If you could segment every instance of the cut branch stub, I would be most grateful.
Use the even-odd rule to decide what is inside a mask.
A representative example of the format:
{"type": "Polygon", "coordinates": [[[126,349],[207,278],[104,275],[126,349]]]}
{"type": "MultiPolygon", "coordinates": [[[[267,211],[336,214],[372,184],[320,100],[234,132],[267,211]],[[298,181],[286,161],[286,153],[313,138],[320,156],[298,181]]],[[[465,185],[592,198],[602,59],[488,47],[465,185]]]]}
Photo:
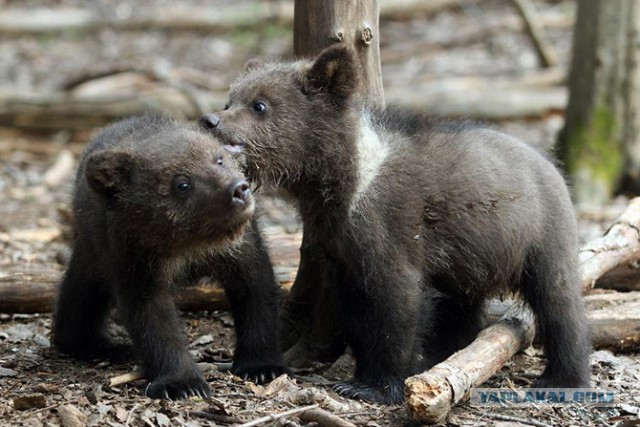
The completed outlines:
{"type": "Polygon", "coordinates": [[[370,45],[373,39],[373,33],[372,28],[365,24],[362,33],[361,39],[365,45],[370,45]]]}

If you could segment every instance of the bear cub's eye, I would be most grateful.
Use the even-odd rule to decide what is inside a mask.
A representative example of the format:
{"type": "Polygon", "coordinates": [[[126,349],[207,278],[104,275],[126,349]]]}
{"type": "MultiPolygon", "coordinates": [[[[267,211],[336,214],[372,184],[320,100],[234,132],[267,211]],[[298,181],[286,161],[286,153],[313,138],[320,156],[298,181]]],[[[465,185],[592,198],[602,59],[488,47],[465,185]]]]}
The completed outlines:
{"type": "Polygon", "coordinates": [[[176,194],[180,196],[185,196],[191,191],[192,187],[191,181],[187,176],[179,175],[173,178],[173,189],[176,194]]]}
{"type": "Polygon", "coordinates": [[[228,110],[230,107],[230,103],[229,103],[225,104],[223,111],[224,110],[228,110]]]}
{"type": "Polygon", "coordinates": [[[267,109],[267,107],[265,103],[261,101],[257,101],[253,106],[253,110],[258,113],[264,113],[267,109]]]}
{"type": "Polygon", "coordinates": [[[224,162],[223,164],[223,158],[221,157],[217,157],[216,161],[217,165],[222,166],[223,166],[224,162]]]}

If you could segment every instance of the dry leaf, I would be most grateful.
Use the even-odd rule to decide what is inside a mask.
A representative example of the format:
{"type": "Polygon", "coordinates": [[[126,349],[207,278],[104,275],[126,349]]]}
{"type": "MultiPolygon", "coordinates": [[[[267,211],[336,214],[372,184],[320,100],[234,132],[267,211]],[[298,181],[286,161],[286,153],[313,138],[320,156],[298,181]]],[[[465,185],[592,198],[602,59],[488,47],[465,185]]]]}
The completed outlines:
{"type": "Polygon", "coordinates": [[[115,410],[115,415],[117,420],[121,422],[125,422],[127,420],[128,416],[128,411],[122,407],[116,405],[115,410]]]}

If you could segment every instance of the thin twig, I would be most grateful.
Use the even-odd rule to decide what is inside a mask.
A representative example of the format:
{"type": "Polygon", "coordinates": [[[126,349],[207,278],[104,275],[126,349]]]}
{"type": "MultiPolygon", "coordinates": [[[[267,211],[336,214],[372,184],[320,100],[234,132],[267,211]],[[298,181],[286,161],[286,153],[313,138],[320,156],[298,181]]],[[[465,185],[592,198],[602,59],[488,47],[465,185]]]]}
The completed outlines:
{"type": "Polygon", "coordinates": [[[130,424],[132,416],[135,411],[140,405],[139,403],[136,403],[129,413],[125,422],[125,426],[127,426],[130,424]]]}
{"type": "Polygon", "coordinates": [[[227,425],[232,424],[238,424],[242,422],[242,420],[236,417],[228,415],[217,414],[205,411],[191,411],[190,415],[203,418],[218,423],[227,425]]]}
{"type": "Polygon", "coordinates": [[[524,418],[507,415],[498,414],[494,413],[487,413],[486,415],[491,418],[496,420],[516,422],[537,427],[553,427],[552,425],[545,423],[537,421],[524,418]]]}
{"type": "MultiPolygon", "coordinates": [[[[136,381],[140,380],[145,378],[144,373],[140,370],[135,370],[130,372],[110,378],[108,383],[109,387],[114,387],[136,381]]],[[[215,364],[207,363],[196,363],[201,372],[206,372],[216,368],[215,364]]]]}
{"type": "Polygon", "coordinates": [[[143,379],[145,374],[140,370],[134,370],[136,371],[129,372],[113,377],[109,379],[109,387],[114,387],[143,379]]]}
{"type": "Polygon", "coordinates": [[[309,410],[300,415],[300,419],[307,423],[315,422],[319,424],[324,427],[356,427],[356,425],[344,419],[321,408],[317,408],[315,409],[309,410]]]}
{"type": "Polygon", "coordinates": [[[284,417],[300,413],[313,409],[320,407],[318,404],[314,404],[308,406],[297,408],[277,414],[265,416],[239,426],[237,427],[252,427],[257,426],[266,422],[273,421],[277,420],[284,417]]]}
{"type": "Polygon", "coordinates": [[[553,66],[557,63],[556,57],[551,48],[551,46],[545,43],[541,35],[541,31],[538,24],[533,6],[529,0],[512,0],[523,20],[524,21],[526,30],[533,43],[538,59],[544,68],[549,68],[553,66]]]}

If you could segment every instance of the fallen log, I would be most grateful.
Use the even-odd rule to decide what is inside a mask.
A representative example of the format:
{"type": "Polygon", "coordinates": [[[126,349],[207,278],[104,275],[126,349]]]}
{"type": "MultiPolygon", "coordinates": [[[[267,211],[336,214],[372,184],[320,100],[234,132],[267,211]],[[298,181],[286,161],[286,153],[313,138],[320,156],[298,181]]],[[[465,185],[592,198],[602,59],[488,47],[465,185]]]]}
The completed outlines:
{"type": "MultiPolygon", "coordinates": [[[[71,129],[75,130],[92,129],[102,126],[125,116],[151,111],[159,111],[190,119],[196,118],[204,111],[216,111],[226,103],[227,91],[204,91],[193,88],[186,90],[184,86],[176,82],[172,87],[150,81],[148,87],[88,94],[77,94],[73,92],[35,93],[28,94],[0,92],[0,126],[31,130],[71,129]]],[[[501,120],[512,118],[537,117],[564,110],[567,97],[566,88],[560,87],[533,88],[527,87],[512,87],[501,89],[493,87],[489,90],[479,84],[474,89],[465,84],[458,86],[453,82],[447,85],[440,82],[421,85],[419,89],[391,88],[385,93],[389,103],[410,106],[444,117],[462,117],[501,120]]]]}
{"type": "Polygon", "coordinates": [[[527,347],[532,343],[535,333],[535,324],[533,314],[520,304],[516,304],[496,323],[483,330],[471,344],[425,372],[408,378],[405,382],[405,401],[407,409],[412,418],[420,422],[437,423],[444,420],[454,404],[461,400],[471,387],[478,386],[500,369],[505,362],[517,352],[527,347]]]}
{"type": "Polygon", "coordinates": [[[46,313],[52,311],[56,292],[56,287],[60,277],[60,272],[54,271],[31,274],[15,273],[0,276],[0,313],[46,313]]]}
{"type": "MultiPolygon", "coordinates": [[[[604,349],[619,353],[634,353],[640,351],[640,292],[618,292],[601,290],[600,293],[589,294],[584,297],[590,327],[592,347],[597,350],[604,349]]],[[[489,324],[498,321],[513,306],[513,300],[492,300],[487,303],[486,311],[489,324]]],[[[539,337],[535,336],[534,343],[540,342],[539,337]]]]}
{"type": "MultiPolygon", "coordinates": [[[[86,8],[5,8],[0,10],[0,34],[16,36],[27,34],[36,34],[58,32],[97,32],[107,28],[123,31],[133,31],[151,29],[165,31],[191,31],[213,33],[220,33],[232,30],[257,28],[268,23],[289,26],[293,25],[293,2],[259,2],[251,4],[241,5],[235,4],[225,7],[200,7],[170,6],[153,10],[147,10],[144,15],[140,14],[121,18],[112,18],[99,15],[86,8]]],[[[380,20],[409,20],[419,16],[426,17],[448,9],[460,7],[460,0],[395,0],[380,2],[380,20]]],[[[541,16],[543,26],[570,26],[573,21],[571,16],[555,13],[548,16],[541,16]]],[[[508,17],[507,29],[519,30],[522,24],[508,17]]],[[[466,0],[467,6],[480,0],[466,0]]]]}
{"type": "MultiPolygon", "coordinates": [[[[41,272],[32,274],[22,273],[13,273],[0,276],[0,313],[23,314],[46,313],[52,312],[57,292],[57,286],[62,276],[61,272],[53,270],[49,272],[41,272]]],[[[214,283],[205,283],[181,288],[176,292],[176,300],[178,308],[183,311],[201,311],[224,310],[229,309],[229,304],[222,287],[214,283]]],[[[284,298],[288,294],[296,273],[295,268],[287,267],[275,267],[276,277],[280,284],[284,298]]]]}
{"type": "MultiPolygon", "coordinates": [[[[109,18],[93,13],[89,8],[6,8],[0,11],[0,34],[11,35],[36,34],[40,33],[74,31],[96,32],[107,28],[123,31],[145,30],[150,28],[166,31],[186,31],[219,32],[255,27],[269,23],[277,23],[288,26],[293,25],[293,2],[255,2],[244,4],[232,4],[226,7],[200,7],[170,6],[147,11],[143,14],[132,14],[128,17],[120,18],[109,18]]],[[[419,14],[425,17],[445,9],[459,6],[459,0],[397,0],[392,2],[382,2],[380,9],[380,19],[409,19],[419,14]]]]}
{"type": "MultiPolygon", "coordinates": [[[[0,273],[0,313],[18,313],[27,314],[52,312],[57,291],[57,287],[63,275],[63,271],[52,268],[33,268],[28,270],[0,273]]],[[[274,271],[284,296],[288,294],[295,277],[299,260],[299,248],[301,240],[301,234],[273,233],[266,230],[265,239],[270,249],[274,264],[274,271]]],[[[178,307],[184,311],[224,310],[228,308],[228,303],[221,286],[214,283],[202,283],[192,286],[178,288],[176,297],[178,307]]],[[[56,228],[44,228],[29,230],[17,230],[3,237],[7,239],[26,240],[37,239],[49,241],[60,235],[60,230],[56,228]]]]}
{"type": "Polygon", "coordinates": [[[212,111],[217,110],[226,102],[227,94],[222,92],[198,92],[198,103],[194,102],[194,94],[175,87],[169,87],[156,84],[144,89],[85,95],[71,92],[37,93],[26,94],[20,93],[0,92],[0,126],[35,130],[70,129],[91,129],[99,127],[125,116],[151,111],[161,111],[178,116],[192,118],[199,116],[202,110],[212,111]]]}
{"type": "Polygon", "coordinates": [[[235,29],[252,28],[264,23],[274,23],[291,24],[293,19],[293,4],[285,3],[260,2],[254,3],[233,4],[228,7],[189,7],[179,6],[158,8],[154,10],[148,10],[143,14],[136,14],[123,18],[111,18],[96,14],[85,8],[70,8],[50,9],[44,8],[16,9],[5,9],[0,14],[0,34],[12,35],[33,34],[66,31],[98,32],[106,28],[122,31],[132,31],[153,29],[168,31],[192,31],[221,32],[235,29]]]}
{"type": "Polygon", "coordinates": [[[618,266],[640,259],[640,196],[631,200],[622,215],[616,220],[603,237],[592,241],[587,244],[580,250],[579,255],[580,274],[582,286],[585,292],[593,288],[596,281],[607,272],[618,266]]]}
{"type": "MultiPolygon", "coordinates": [[[[53,272],[47,275],[37,274],[32,275],[20,273],[11,274],[0,277],[0,313],[18,313],[22,314],[49,313],[53,311],[57,292],[57,287],[61,277],[61,273],[53,272]]],[[[222,310],[228,308],[228,302],[222,289],[213,285],[205,284],[181,289],[177,294],[177,306],[184,311],[222,310]]]]}
{"type": "Polygon", "coordinates": [[[636,291],[640,291],[640,266],[638,262],[633,262],[630,264],[624,264],[615,268],[596,280],[594,289],[607,289],[625,292],[636,291]]]}
{"type": "MultiPolygon", "coordinates": [[[[473,343],[427,371],[409,378],[405,382],[405,400],[408,411],[415,420],[433,423],[442,422],[454,404],[461,400],[471,387],[478,386],[501,368],[508,358],[531,343],[535,333],[532,313],[509,301],[492,300],[487,306],[489,319],[500,319],[479,334],[473,343]]],[[[598,294],[587,295],[585,299],[591,330],[593,348],[598,349],[606,349],[619,353],[634,353],[640,351],[640,292],[619,293],[611,292],[598,294]]]]}
{"type": "MultiPolygon", "coordinates": [[[[396,63],[406,64],[406,59],[411,58],[418,60],[437,51],[450,49],[465,48],[475,45],[486,44],[497,34],[516,33],[524,31],[525,27],[521,19],[517,16],[513,15],[502,16],[498,18],[491,15],[483,15],[481,25],[468,25],[457,28],[455,32],[451,32],[429,40],[425,40],[420,43],[410,43],[397,39],[386,40],[396,47],[392,50],[383,50],[381,57],[382,62],[385,66],[396,63]]],[[[554,13],[538,17],[543,19],[542,25],[546,28],[569,28],[573,25],[575,20],[569,15],[554,13]]]]}
{"type": "Polygon", "coordinates": [[[390,88],[385,91],[387,102],[391,104],[407,105],[427,111],[431,114],[446,117],[483,118],[497,120],[503,120],[515,118],[525,118],[540,117],[550,113],[561,112],[565,110],[567,99],[567,92],[565,87],[530,88],[514,88],[502,90],[483,88],[474,89],[464,88],[450,88],[446,90],[436,85],[422,85],[419,89],[407,87],[390,88]]]}
{"type": "Polygon", "coordinates": [[[592,341],[594,349],[607,349],[617,353],[636,353],[640,351],[640,292],[607,292],[584,296],[591,328],[592,341]]]}

